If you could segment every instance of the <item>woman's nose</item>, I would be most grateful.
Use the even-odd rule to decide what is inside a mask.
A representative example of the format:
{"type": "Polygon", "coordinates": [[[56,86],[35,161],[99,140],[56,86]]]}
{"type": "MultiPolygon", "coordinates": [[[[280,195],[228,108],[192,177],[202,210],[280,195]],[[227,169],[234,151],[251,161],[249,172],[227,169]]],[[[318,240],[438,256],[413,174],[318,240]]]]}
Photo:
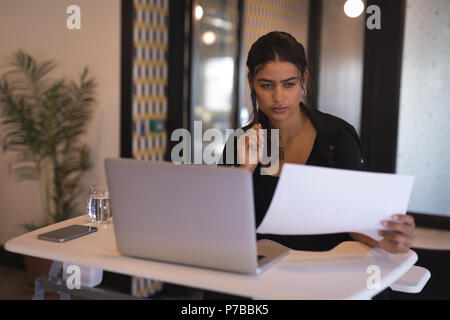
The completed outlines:
{"type": "Polygon", "coordinates": [[[284,92],[281,86],[276,86],[274,89],[273,94],[273,98],[274,102],[280,102],[282,101],[284,96],[284,92]]]}

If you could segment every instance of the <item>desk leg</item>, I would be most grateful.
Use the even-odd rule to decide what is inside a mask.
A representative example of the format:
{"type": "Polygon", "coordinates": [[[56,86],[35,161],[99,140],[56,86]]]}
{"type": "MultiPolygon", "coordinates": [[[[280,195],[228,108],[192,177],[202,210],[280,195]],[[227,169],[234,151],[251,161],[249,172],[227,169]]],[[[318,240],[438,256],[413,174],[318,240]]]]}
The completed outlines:
{"type": "MultiPolygon", "coordinates": [[[[49,272],[48,276],[46,276],[40,277],[35,280],[35,291],[32,299],[35,300],[44,300],[45,298],[45,291],[46,287],[44,279],[46,278],[47,280],[51,278],[58,278],[59,273],[62,271],[62,262],[56,261],[54,261],[49,272]]],[[[63,300],[70,300],[70,294],[64,293],[60,293],[60,299],[63,300]]]]}
{"type": "Polygon", "coordinates": [[[61,262],[54,261],[48,275],[37,278],[35,282],[35,293],[32,300],[44,300],[45,296],[45,290],[54,291],[58,293],[61,300],[70,300],[72,294],[73,295],[95,300],[96,299],[129,300],[142,300],[141,298],[135,297],[128,294],[124,294],[117,292],[96,288],[85,287],[83,286],[79,289],[69,289],[62,277],[62,272],[60,278],[59,276],[62,269],[63,263],[61,262]]]}
{"type": "Polygon", "coordinates": [[[36,279],[35,280],[35,287],[34,294],[32,298],[32,300],[44,300],[45,293],[45,289],[41,279],[41,277],[40,277],[36,279]]]}
{"type": "Polygon", "coordinates": [[[61,300],[71,300],[71,295],[67,293],[61,292],[59,292],[60,301],[61,300]]]}
{"type": "Polygon", "coordinates": [[[54,261],[51,267],[49,274],[49,276],[53,278],[57,278],[60,272],[62,273],[62,266],[63,266],[62,262],[56,261],[54,261]]]}

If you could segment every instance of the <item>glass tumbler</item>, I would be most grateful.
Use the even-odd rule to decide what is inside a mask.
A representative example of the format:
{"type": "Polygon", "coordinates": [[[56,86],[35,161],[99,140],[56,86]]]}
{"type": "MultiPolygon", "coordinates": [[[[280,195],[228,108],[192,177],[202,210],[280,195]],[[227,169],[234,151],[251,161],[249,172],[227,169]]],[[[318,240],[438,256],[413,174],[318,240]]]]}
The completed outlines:
{"type": "Polygon", "coordinates": [[[109,193],[104,187],[100,187],[96,185],[91,185],[89,188],[87,204],[87,213],[91,222],[101,224],[106,224],[111,222],[110,198],[109,193]]]}

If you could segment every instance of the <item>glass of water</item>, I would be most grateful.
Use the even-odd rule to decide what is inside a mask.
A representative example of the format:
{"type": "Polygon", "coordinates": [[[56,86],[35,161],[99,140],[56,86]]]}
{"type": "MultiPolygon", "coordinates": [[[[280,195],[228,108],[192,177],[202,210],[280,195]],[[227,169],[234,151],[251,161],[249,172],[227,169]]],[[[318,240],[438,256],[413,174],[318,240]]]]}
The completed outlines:
{"type": "Polygon", "coordinates": [[[93,223],[106,224],[111,222],[110,198],[109,193],[104,187],[100,187],[96,185],[91,185],[89,188],[87,206],[87,213],[91,222],[93,223]]]}

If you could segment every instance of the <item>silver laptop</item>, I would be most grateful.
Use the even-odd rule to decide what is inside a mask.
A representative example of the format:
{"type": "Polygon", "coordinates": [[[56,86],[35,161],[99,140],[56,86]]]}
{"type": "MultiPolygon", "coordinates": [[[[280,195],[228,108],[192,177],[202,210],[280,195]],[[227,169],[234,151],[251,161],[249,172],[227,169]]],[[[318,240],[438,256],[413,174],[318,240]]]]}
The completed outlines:
{"type": "Polygon", "coordinates": [[[117,248],[122,255],[234,272],[248,274],[257,274],[262,272],[289,252],[288,248],[270,240],[261,240],[256,242],[253,195],[252,175],[245,169],[236,168],[190,165],[177,165],[167,162],[147,162],[129,159],[105,159],[108,186],[111,196],[111,205],[117,248]]]}

